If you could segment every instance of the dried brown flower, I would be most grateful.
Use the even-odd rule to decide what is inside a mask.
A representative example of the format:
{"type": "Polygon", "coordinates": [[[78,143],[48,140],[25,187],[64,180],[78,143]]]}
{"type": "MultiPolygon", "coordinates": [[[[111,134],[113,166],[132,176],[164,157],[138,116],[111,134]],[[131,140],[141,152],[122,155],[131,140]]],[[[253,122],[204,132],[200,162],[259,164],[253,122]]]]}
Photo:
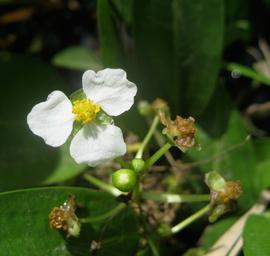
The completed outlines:
{"type": "Polygon", "coordinates": [[[206,175],[205,181],[208,186],[210,189],[210,212],[209,221],[212,222],[216,221],[220,216],[231,210],[236,203],[236,201],[240,196],[242,192],[241,184],[240,181],[227,181],[217,172],[214,171],[207,174],[206,175]]]}
{"type": "Polygon", "coordinates": [[[196,129],[194,125],[195,121],[196,120],[192,117],[186,118],[179,117],[181,116],[176,116],[176,118],[174,121],[168,118],[165,124],[166,127],[164,132],[170,137],[173,139],[176,145],[182,148],[189,148],[195,145],[195,135],[196,129]]]}
{"type": "Polygon", "coordinates": [[[237,200],[241,194],[242,192],[241,184],[240,181],[230,181],[226,182],[225,190],[218,193],[218,198],[216,199],[223,203],[227,203],[231,200],[237,200]]]}
{"type": "Polygon", "coordinates": [[[77,207],[74,195],[70,195],[68,199],[64,202],[64,204],[59,207],[54,207],[48,216],[51,228],[59,230],[61,229],[65,231],[66,231],[68,236],[78,236],[80,231],[80,223],[78,218],[75,213],[77,207]]]}

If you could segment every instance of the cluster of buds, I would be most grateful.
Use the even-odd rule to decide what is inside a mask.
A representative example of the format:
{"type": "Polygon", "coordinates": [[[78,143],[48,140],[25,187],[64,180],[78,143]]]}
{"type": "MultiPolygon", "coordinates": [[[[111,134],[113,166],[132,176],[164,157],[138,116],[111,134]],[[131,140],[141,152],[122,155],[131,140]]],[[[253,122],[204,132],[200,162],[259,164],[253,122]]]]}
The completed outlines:
{"type": "Polygon", "coordinates": [[[63,230],[68,233],[67,234],[68,237],[71,236],[77,237],[79,235],[81,226],[78,218],[75,213],[77,207],[74,195],[70,195],[68,199],[64,202],[64,204],[59,207],[54,207],[48,216],[51,228],[59,230],[63,230]]]}
{"type": "Polygon", "coordinates": [[[239,197],[241,195],[242,191],[241,185],[239,181],[225,181],[225,179],[218,173],[214,171],[207,174],[206,173],[205,181],[208,186],[210,189],[210,210],[209,221],[212,222],[216,221],[220,216],[230,211],[233,205],[239,197]]]}

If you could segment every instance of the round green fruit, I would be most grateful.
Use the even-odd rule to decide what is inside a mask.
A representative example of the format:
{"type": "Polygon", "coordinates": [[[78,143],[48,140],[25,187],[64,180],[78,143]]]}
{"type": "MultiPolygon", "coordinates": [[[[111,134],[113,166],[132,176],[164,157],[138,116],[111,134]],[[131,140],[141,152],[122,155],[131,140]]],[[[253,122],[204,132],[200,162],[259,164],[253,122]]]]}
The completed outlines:
{"type": "Polygon", "coordinates": [[[120,169],[112,174],[112,184],[118,189],[123,192],[131,192],[135,186],[137,181],[137,177],[135,172],[133,170],[127,169],[120,169]]]}

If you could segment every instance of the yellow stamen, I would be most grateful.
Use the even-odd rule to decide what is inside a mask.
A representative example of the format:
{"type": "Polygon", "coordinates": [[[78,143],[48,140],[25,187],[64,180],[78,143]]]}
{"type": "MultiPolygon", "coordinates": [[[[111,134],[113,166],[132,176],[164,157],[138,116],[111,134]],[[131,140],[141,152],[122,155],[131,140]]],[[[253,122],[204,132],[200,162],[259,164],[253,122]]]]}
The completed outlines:
{"type": "Polygon", "coordinates": [[[97,113],[101,110],[99,105],[93,102],[92,100],[88,99],[84,99],[80,100],[77,100],[73,102],[73,109],[72,111],[75,115],[75,120],[84,124],[91,122],[96,117],[97,113]]]}

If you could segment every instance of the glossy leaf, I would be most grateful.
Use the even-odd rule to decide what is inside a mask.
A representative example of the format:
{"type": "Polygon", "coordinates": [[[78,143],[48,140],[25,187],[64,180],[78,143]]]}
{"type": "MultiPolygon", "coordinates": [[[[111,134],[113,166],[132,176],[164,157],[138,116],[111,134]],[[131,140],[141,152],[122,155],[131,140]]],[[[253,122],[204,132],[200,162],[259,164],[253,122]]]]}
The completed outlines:
{"type": "Polygon", "coordinates": [[[209,0],[205,1],[197,0],[193,1],[187,0],[172,0],[174,44],[174,60],[175,82],[174,87],[180,87],[179,96],[179,100],[184,103],[184,108],[190,114],[199,114],[207,105],[215,89],[220,66],[223,43],[224,23],[224,8],[222,0],[209,0]]]}
{"type": "Polygon", "coordinates": [[[31,189],[4,193],[0,194],[0,204],[3,206],[0,213],[0,222],[1,226],[0,233],[1,238],[0,251],[5,253],[6,256],[20,255],[20,256],[37,255],[73,256],[89,255],[90,246],[92,241],[100,242],[100,248],[97,255],[127,256],[132,254],[136,248],[138,239],[137,228],[137,222],[134,215],[131,210],[126,209],[120,213],[114,218],[87,224],[83,224],[79,238],[71,238],[67,239],[64,233],[56,231],[50,228],[48,220],[48,215],[52,208],[62,205],[69,195],[72,194],[76,195],[77,202],[84,206],[76,212],[79,216],[88,216],[94,218],[106,213],[115,207],[118,203],[112,197],[105,193],[82,188],[60,187],[51,188],[31,189]]]}
{"type": "Polygon", "coordinates": [[[244,242],[244,248],[243,246],[244,254],[246,256],[266,256],[270,255],[270,245],[268,241],[269,241],[270,231],[270,222],[269,218],[257,215],[254,215],[249,217],[245,225],[243,236],[244,242]]]}

